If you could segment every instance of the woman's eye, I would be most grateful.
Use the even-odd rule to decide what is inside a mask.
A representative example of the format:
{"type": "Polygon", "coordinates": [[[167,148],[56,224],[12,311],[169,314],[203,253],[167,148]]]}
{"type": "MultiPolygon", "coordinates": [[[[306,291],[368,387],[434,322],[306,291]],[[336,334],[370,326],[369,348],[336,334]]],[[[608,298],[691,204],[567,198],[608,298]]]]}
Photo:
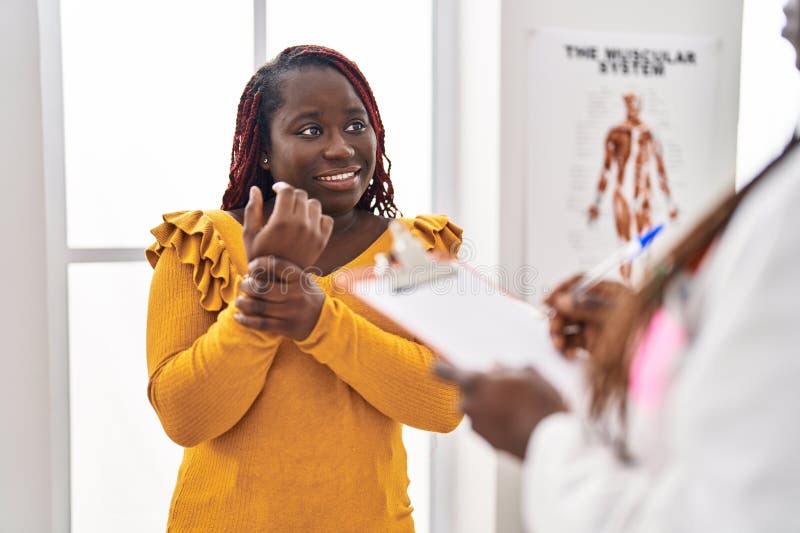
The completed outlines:
{"type": "Polygon", "coordinates": [[[314,126],[310,126],[305,128],[300,131],[300,135],[309,136],[316,136],[320,135],[321,131],[320,127],[314,126]]]}
{"type": "Polygon", "coordinates": [[[366,127],[365,123],[364,123],[360,121],[355,121],[347,126],[344,131],[358,131],[362,130],[366,127]]]}

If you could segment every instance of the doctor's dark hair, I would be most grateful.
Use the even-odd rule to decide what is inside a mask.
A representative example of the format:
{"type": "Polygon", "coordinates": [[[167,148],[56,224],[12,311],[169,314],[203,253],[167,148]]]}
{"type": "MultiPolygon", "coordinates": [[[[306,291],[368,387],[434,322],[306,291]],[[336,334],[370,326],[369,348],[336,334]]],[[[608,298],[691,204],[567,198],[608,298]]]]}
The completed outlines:
{"type": "Polygon", "coordinates": [[[627,409],[627,396],[630,380],[630,369],[637,344],[654,313],[663,303],[664,294],[669,282],[682,272],[694,272],[703,260],[709,248],[724,231],[739,205],[745,198],[771,175],[780,174],[772,171],[789,153],[798,149],[798,140],[793,140],[782,154],[741,190],[728,196],[711,208],[673,248],[651,269],[643,283],[636,291],[623,298],[610,309],[606,327],[590,358],[588,373],[590,388],[590,400],[589,411],[592,418],[599,421],[616,412],[622,423],[623,433],[616,435],[606,431],[606,436],[611,438],[620,458],[630,460],[624,434],[627,409]]]}
{"type": "Polygon", "coordinates": [[[250,186],[255,185],[259,187],[265,200],[276,195],[271,189],[274,180],[270,171],[262,169],[258,164],[258,158],[270,144],[270,125],[276,111],[283,103],[281,86],[284,73],[311,66],[333,68],[342,74],[351,84],[364,105],[375,133],[377,142],[375,171],[366,190],[355,207],[393,218],[399,213],[394,203],[394,190],[390,179],[391,161],[386,157],[384,144],[385,132],[377,105],[370,86],[356,64],[335,50],[315,45],[302,45],[287,48],[273,60],[260,68],[248,82],[240,99],[233,142],[228,186],[222,198],[222,210],[229,210],[244,207],[248,199],[250,186]],[[388,164],[388,168],[384,169],[384,158],[388,164]]]}

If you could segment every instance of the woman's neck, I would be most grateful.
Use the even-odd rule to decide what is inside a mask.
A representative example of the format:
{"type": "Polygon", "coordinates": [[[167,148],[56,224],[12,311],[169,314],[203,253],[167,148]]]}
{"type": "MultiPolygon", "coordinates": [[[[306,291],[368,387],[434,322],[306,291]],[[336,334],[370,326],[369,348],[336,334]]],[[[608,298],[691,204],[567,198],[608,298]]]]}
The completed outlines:
{"type": "Polygon", "coordinates": [[[358,209],[353,209],[342,214],[330,215],[334,222],[332,233],[332,237],[340,236],[348,232],[357,222],[361,217],[358,209]]]}

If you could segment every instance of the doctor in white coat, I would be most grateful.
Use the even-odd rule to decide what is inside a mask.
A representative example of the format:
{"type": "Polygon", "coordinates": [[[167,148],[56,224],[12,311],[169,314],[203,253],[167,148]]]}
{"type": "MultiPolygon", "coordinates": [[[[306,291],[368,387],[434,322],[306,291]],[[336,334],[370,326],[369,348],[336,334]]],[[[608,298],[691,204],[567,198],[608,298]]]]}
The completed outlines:
{"type": "MultiPolygon", "coordinates": [[[[791,143],[779,160],[747,187],[721,204],[679,244],[636,293],[608,283],[596,288],[594,299],[577,299],[569,292],[574,280],[567,281],[548,301],[559,311],[551,326],[556,347],[570,356],[579,348],[589,351],[587,407],[568,410],[556,391],[535,370],[500,370],[473,374],[439,365],[439,375],[463,386],[462,407],[475,429],[494,446],[524,459],[523,519],[531,532],[685,532],[765,533],[800,532],[800,148],[791,143]]],[[[786,10],[788,22],[784,34],[800,53],[800,14],[793,0],[786,10]]]]}

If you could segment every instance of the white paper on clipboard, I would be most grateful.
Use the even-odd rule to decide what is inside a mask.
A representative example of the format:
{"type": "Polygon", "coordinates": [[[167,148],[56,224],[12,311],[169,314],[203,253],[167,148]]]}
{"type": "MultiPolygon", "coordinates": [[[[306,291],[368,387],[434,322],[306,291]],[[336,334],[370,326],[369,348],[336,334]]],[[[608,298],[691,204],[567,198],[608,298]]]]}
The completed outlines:
{"type": "Polygon", "coordinates": [[[470,370],[486,370],[497,364],[514,368],[533,366],[566,396],[573,397],[580,388],[581,376],[579,364],[570,362],[557,353],[551,343],[547,318],[533,306],[506,294],[479,273],[466,266],[453,261],[456,274],[439,277],[395,291],[389,277],[370,278],[359,281],[351,289],[352,294],[394,322],[457,367],[470,370]]]}

